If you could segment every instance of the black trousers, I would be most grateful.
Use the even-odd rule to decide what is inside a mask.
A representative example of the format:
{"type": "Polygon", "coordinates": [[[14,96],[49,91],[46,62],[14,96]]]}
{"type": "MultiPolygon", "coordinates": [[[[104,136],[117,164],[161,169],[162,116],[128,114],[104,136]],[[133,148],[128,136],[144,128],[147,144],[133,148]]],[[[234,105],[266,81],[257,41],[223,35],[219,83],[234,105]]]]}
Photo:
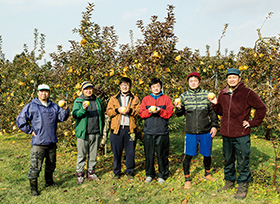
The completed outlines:
{"type": "Polygon", "coordinates": [[[158,168],[159,169],[158,178],[161,178],[165,180],[168,178],[169,172],[169,163],[168,159],[169,153],[169,135],[164,135],[160,136],[156,135],[146,135],[145,133],[144,138],[144,144],[145,156],[146,162],[145,160],[146,166],[146,174],[147,178],[149,176],[153,178],[155,177],[154,159],[155,155],[155,151],[157,152],[158,168]]]}

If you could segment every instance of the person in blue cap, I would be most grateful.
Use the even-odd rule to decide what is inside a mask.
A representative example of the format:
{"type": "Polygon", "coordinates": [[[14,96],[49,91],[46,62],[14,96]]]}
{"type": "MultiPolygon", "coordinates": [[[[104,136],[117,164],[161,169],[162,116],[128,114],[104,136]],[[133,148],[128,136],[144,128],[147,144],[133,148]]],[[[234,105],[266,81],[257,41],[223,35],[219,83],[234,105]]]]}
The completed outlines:
{"type": "Polygon", "coordinates": [[[249,166],[250,146],[250,138],[251,128],[259,126],[265,117],[266,111],[265,105],[255,92],[245,86],[241,81],[241,73],[239,69],[233,68],[228,68],[226,75],[227,86],[219,93],[218,98],[209,99],[212,103],[213,110],[219,115],[221,116],[221,122],[220,133],[223,137],[223,153],[225,162],[224,165],[225,185],[218,191],[221,192],[225,190],[232,189],[237,181],[238,187],[235,197],[237,199],[243,199],[246,197],[248,189],[248,184],[251,180],[251,174],[249,166]],[[252,108],[255,109],[255,116],[250,120],[250,112],[252,108]],[[239,176],[237,177],[236,173],[238,170],[239,176]],[[236,167],[235,164],[236,159],[237,161],[236,167]]]}

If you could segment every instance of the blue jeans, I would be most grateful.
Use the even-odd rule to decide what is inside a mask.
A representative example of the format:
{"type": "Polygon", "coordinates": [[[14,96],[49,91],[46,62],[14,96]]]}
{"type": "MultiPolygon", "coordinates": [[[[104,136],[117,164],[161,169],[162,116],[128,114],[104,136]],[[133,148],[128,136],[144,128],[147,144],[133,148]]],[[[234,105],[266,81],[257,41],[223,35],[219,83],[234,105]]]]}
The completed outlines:
{"type": "Polygon", "coordinates": [[[231,138],[223,136],[223,153],[225,161],[224,168],[225,180],[228,181],[235,181],[236,179],[236,168],[239,174],[239,175],[237,179],[237,183],[249,183],[251,180],[251,172],[249,166],[249,158],[251,150],[250,148],[251,144],[250,139],[250,135],[246,135],[248,136],[244,136],[236,138],[231,138]],[[235,163],[236,159],[237,161],[236,167],[235,168],[235,163]]]}

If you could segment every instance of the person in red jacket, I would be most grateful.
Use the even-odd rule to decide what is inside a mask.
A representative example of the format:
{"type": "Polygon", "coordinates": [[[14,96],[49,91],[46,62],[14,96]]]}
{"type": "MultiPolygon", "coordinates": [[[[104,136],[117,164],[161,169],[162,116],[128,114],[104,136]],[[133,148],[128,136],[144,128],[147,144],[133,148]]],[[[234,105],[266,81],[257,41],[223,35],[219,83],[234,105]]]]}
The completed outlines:
{"type": "Polygon", "coordinates": [[[140,116],[145,120],[144,125],[144,149],[145,153],[146,173],[146,178],[145,182],[150,183],[155,176],[154,161],[155,148],[157,145],[157,156],[159,169],[158,178],[158,183],[164,183],[168,176],[169,172],[169,164],[168,160],[169,152],[169,137],[168,122],[169,118],[173,115],[173,105],[171,99],[167,96],[162,94],[162,82],[157,78],[153,78],[149,84],[151,90],[151,94],[144,97],[140,106],[140,116]]]}
{"type": "Polygon", "coordinates": [[[223,137],[223,153],[225,161],[224,165],[225,185],[218,191],[220,192],[234,187],[235,180],[237,179],[238,187],[235,197],[237,199],[243,199],[246,197],[248,189],[248,184],[251,180],[251,174],[249,166],[250,144],[250,138],[251,128],[259,126],[265,117],[266,109],[265,105],[255,92],[245,86],[241,81],[241,77],[240,70],[235,68],[231,68],[227,70],[226,79],[228,84],[219,94],[218,98],[209,99],[212,103],[213,109],[217,114],[222,116],[221,121],[220,133],[223,137]],[[250,121],[250,112],[253,107],[255,110],[255,115],[250,121]],[[236,168],[239,174],[238,178],[236,179],[236,168]],[[237,164],[235,169],[235,160],[237,160],[237,164]]]}

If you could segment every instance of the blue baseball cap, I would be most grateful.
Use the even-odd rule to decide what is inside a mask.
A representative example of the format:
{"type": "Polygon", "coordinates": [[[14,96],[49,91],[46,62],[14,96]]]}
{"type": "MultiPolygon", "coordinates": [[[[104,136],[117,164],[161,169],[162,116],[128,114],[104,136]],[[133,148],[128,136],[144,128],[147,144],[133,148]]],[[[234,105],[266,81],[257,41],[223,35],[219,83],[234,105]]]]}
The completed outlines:
{"type": "Polygon", "coordinates": [[[241,74],[241,73],[239,69],[235,68],[229,68],[227,71],[226,76],[233,74],[234,75],[238,75],[240,78],[241,74]]]}

